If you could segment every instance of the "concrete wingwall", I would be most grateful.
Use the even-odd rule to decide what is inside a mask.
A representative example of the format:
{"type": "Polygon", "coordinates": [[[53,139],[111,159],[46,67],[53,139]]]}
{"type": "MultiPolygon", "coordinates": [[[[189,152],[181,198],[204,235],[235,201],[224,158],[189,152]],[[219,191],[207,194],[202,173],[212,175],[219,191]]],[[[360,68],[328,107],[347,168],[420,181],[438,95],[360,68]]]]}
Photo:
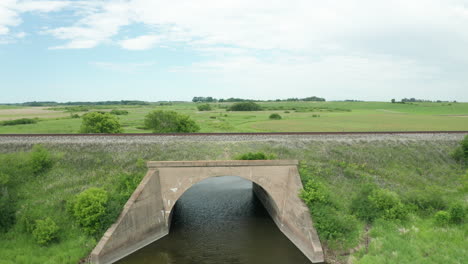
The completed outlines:
{"type": "Polygon", "coordinates": [[[297,168],[298,161],[292,160],[259,160],[257,161],[180,161],[148,162],[149,171],[127,203],[115,224],[111,226],[91,254],[91,263],[111,263],[131,253],[168,234],[172,212],[175,204],[185,191],[197,183],[207,178],[221,176],[238,176],[253,182],[253,190],[268,211],[280,230],[314,263],[323,262],[323,254],[321,245],[311,219],[309,209],[300,199],[298,195],[302,185],[297,168]]]}
{"type": "Polygon", "coordinates": [[[112,263],[163,237],[168,234],[169,230],[166,224],[163,205],[161,197],[161,191],[158,174],[156,170],[150,169],[137,188],[126,203],[120,215],[117,220],[106,232],[92,252],[90,256],[91,263],[100,264],[112,263]]]}

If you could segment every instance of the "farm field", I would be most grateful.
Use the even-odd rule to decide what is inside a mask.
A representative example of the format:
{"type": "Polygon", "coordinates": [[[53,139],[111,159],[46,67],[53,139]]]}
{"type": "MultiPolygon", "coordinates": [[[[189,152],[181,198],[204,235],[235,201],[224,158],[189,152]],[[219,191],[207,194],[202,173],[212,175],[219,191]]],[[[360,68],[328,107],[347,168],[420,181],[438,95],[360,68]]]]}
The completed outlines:
{"type": "Polygon", "coordinates": [[[201,129],[200,132],[347,132],[370,131],[431,131],[468,130],[468,103],[408,103],[404,104],[380,102],[260,102],[263,111],[225,111],[233,103],[211,103],[212,111],[197,111],[197,103],[185,102],[180,102],[167,105],[161,105],[157,103],[139,106],[131,105],[119,105],[37,107],[0,106],[0,121],[27,118],[38,118],[38,123],[6,126],[0,126],[0,133],[77,133],[81,124],[81,118],[72,118],[72,114],[82,115],[88,112],[97,111],[110,111],[114,109],[120,109],[127,110],[130,114],[118,116],[123,128],[123,133],[148,133],[152,131],[144,129],[144,116],[152,110],[173,110],[188,115],[197,122],[201,129]],[[270,120],[269,116],[273,113],[281,114],[282,120],[270,120]]]}

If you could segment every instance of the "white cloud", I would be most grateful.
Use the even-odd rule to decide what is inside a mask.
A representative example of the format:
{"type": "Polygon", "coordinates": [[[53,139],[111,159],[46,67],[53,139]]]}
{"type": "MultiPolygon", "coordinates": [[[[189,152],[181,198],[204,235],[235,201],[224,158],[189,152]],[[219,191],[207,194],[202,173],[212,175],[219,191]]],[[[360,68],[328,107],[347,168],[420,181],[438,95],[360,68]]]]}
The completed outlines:
{"type": "Polygon", "coordinates": [[[12,9],[16,4],[16,0],[2,0],[0,3],[0,36],[8,34],[10,31],[9,27],[16,26],[21,23],[21,21],[17,15],[17,13],[12,9]]]}
{"type": "Polygon", "coordinates": [[[150,49],[156,44],[160,41],[160,37],[153,35],[145,35],[134,38],[123,40],[119,42],[120,46],[125,49],[132,50],[145,50],[150,49]]]}

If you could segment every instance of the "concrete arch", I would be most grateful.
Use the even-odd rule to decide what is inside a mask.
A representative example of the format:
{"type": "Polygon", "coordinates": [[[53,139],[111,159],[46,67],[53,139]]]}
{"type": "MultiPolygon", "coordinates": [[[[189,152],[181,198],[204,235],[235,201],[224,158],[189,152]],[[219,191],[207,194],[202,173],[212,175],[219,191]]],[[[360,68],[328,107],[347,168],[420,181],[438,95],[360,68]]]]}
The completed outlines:
{"type": "Polygon", "coordinates": [[[202,179],[197,182],[192,182],[192,185],[186,189],[182,191],[178,198],[173,203],[168,214],[167,221],[169,228],[170,228],[171,221],[175,206],[180,198],[184,196],[184,194],[194,186],[206,180],[212,178],[229,176],[227,177],[237,177],[245,180],[253,184],[253,190],[256,196],[262,198],[261,202],[270,214],[270,216],[272,211],[277,212],[279,207],[268,192],[268,191],[264,190],[263,187],[256,182],[241,176],[233,175],[217,175],[215,176],[209,177],[202,179]]]}
{"type": "Polygon", "coordinates": [[[175,204],[185,191],[202,180],[219,176],[237,176],[253,182],[253,189],[257,196],[263,204],[278,227],[313,263],[323,262],[323,254],[321,245],[311,219],[309,209],[300,199],[298,195],[302,185],[297,168],[298,162],[294,160],[258,160],[254,161],[161,161],[147,162],[148,172],[128,201],[117,221],[108,230],[90,255],[92,263],[112,263],[153,242],[168,234],[169,230],[171,212],[175,204]]]}

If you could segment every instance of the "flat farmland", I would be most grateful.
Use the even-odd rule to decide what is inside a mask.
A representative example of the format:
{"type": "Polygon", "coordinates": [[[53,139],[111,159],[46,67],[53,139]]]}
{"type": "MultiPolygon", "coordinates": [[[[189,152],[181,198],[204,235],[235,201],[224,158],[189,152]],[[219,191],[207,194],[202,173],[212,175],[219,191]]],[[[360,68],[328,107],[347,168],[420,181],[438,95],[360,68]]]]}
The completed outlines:
{"type": "Polygon", "coordinates": [[[181,102],[168,105],[156,103],[140,106],[107,105],[74,107],[61,106],[57,107],[26,107],[0,106],[0,121],[24,118],[38,118],[38,122],[34,124],[28,124],[8,126],[0,126],[0,133],[77,133],[81,124],[81,118],[71,118],[75,114],[81,115],[94,111],[102,111],[107,112],[113,109],[119,109],[128,111],[128,115],[122,115],[118,116],[125,133],[150,133],[151,131],[144,129],[144,121],[145,115],[154,110],[171,110],[188,115],[198,123],[201,128],[200,132],[347,132],[370,131],[457,131],[468,131],[468,103],[411,103],[361,102],[260,102],[263,111],[229,111],[225,110],[233,103],[211,103],[212,111],[198,111],[196,103],[181,102]],[[283,118],[279,120],[270,120],[269,116],[273,113],[277,113],[283,118]]]}

